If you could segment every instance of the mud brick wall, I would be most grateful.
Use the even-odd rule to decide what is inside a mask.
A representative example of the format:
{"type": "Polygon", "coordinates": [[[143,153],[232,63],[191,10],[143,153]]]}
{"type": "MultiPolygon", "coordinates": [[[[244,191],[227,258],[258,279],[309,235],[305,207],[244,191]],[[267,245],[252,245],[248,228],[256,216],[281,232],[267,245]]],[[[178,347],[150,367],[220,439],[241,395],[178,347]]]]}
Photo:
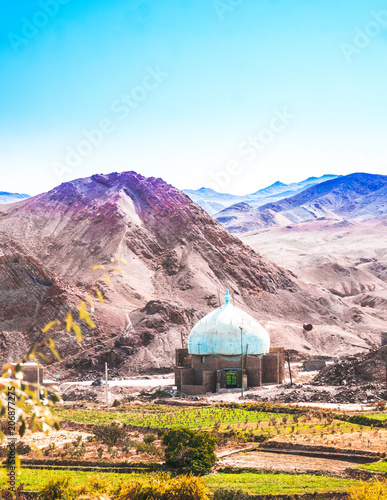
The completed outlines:
{"type": "Polygon", "coordinates": [[[263,355],[262,362],[262,383],[279,383],[280,371],[279,364],[280,358],[279,354],[270,354],[263,355]]]}
{"type": "Polygon", "coordinates": [[[184,365],[184,359],[187,355],[188,357],[188,348],[183,348],[185,349],[176,349],[175,352],[175,365],[179,367],[185,366],[184,365]]]}

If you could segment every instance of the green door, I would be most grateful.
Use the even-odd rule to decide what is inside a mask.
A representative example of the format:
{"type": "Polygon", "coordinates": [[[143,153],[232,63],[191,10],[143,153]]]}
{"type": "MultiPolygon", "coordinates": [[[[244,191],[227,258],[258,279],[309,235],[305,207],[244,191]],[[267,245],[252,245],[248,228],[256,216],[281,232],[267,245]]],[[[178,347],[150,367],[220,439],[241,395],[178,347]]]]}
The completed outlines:
{"type": "Polygon", "coordinates": [[[226,374],[226,388],[236,388],[237,386],[237,375],[235,371],[228,371],[226,374]]]}

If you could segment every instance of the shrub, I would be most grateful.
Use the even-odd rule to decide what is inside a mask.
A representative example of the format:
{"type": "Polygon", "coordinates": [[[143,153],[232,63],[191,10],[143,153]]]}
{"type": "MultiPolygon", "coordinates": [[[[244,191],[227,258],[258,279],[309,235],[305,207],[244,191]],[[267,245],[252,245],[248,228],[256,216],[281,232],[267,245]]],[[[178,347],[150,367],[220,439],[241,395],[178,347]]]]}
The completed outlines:
{"type": "Polygon", "coordinates": [[[117,423],[113,423],[109,425],[103,425],[95,426],[93,432],[97,440],[102,442],[110,446],[115,446],[119,443],[121,439],[125,437],[121,428],[117,423]]]}
{"type": "Polygon", "coordinates": [[[213,494],[213,500],[247,500],[249,497],[249,495],[245,493],[241,490],[237,490],[227,489],[220,488],[220,489],[215,490],[213,494]]]}
{"type": "Polygon", "coordinates": [[[217,440],[209,432],[203,431],[196,431],[185,428],[180,428],[176,429],[172,429],[165,433],[163,440],[163,444],[166,448],[165,449],[166,464],[186,472],[191,472],[196,475],[202,475],[210,472],[212,467],[215,463],[216,459],[215,451],[217,440]]]}
{"type": "Polygon", "coordinates": [[[146,500],[150,499],[159,500],[210,500],[211,497],[208,489],[200,478],[184,475],[171,478],[169,474],[162,473],[151,475],[150,477],[130,479],[122,483],[116,490],[113,495],[116,500],[146,500]]]}
{"type": "Polygon", "coordinates": [[[361,481],[359,486],[354,486],[349,489],[349,500],[372,500],[376,499],[381,500],[387,500],[387,482],[365,482],[361,481]]]}
{"type": "Polygon", "coordinates": [[[19,455],[23,455],[27,454],[31,452],[31,446],[23,441],[19,441],[16,445],[16,451],[19,455]]]}
{"type": "Polygon", "coordinates": [[[153,443],[157,438],[154,434],[145,434],[143,438],[144,443],[149,444],[153,443]]]}
{"type": "Polygon", "coordinates": [[[41,491],[39,498],[41,500],[77,500],[81,498],[85,499],[104,499],[108,500],[111,496],[101,496],[110,493],[111,489],[108,482],[95,476],[92,476],[88,478],[87,484],[79,486],[72,486],[69,478],[62,477],[48,481],[41,491]]]}
{"type": "Polygon", "coordinates": [[[43,500],[60,500],[64,499],[71,498],[69,490],[69,478],[59,478],[57,479],[53,479],[48,481],[41,491],[40,498],[43,500]]]}
{"type": "Polygon", "coordinates": [[[135,448],[138,454],[139,453],[145,453],[149,455],[160,456],[162,456],[162,450],[156,446],[152,443],[151,444],[143,443],[135,443],[135,448]]]}

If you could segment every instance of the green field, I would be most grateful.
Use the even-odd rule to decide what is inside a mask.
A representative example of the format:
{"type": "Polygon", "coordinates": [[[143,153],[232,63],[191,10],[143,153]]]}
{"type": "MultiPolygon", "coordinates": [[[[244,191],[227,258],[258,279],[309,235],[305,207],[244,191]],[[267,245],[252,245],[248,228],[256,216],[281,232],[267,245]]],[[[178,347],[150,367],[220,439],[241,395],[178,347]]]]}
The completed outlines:
{"type": "Polygon", "coordinates": [[[375,462],[377,463],[373,463],[365,465],[358,467],[360,469],[368,470],[387,474],[387,462],[375,462]]]}
{"type": "MultiPolygon", "coordinates": [[[[122,481],[126,476],[122,474],[108,473],[97,473],[91,472],[71,471],[45,470],[38,470],[23,468],[17,477],[17,484],[23,483],[26,490],[38,491],[45,483],[51,479],[57,479],[61,477],[70,477],[72,485],[82,485],[91,481],[96,478],[104,478],[108,480],[110,485],[113,486],[122,481]]],[[[4,486],[7,482],[6,470],[2,468],[0,471],[0,486],[4,486]]]]}
{"type": "MultiPolygon", "coordinates": [[[[94,424],[107,424],[116,420],[128,424],[145,427],[170,428],[183,426],[196,429],[200,427],[204,429],[211,428],[217,424],[224,427],[229,425],[265,422],[272,420],[280,421],[284,415],[272,413],[248,411],[243,409],[235,408],[204,407],[202,408],[185,408],[148,405],[150,406],[140,408],[136,407],[129,407],[119,411],[110,412],[98,411],[69,410],[64,408],[58,408],[57,415],[64,420],[71,420],[76,422],[94,424]]],[[[288,421],[292,421],[292,416],[288,415],[288,421]]]]}
{"type": "Polygon", "coordinates": [[[357,481],[330,477],[306,475],[274,474],[263,474],[245,473],[243,474],[217,474],[208,476],[205,478],[207,486],[212,490],[219,488],[225,488],[240,489],[246,493],[253,494],[265,494],[269,495],[284,494],[292,495],[306,493],[320,493],[332,491],[337,492],[345,491],[351,486],[358,483],[357,481]]]}
{"type": "MultiPolygon", "coordinates": [[[[203,477],[204,481],[211,490],[219,488],[240,489],[249,494],[296,494],[312,492],[345,491],[350,486],[358,483],[357,481],[319,476],[279,474],[259,474],[245,473],[243,474],[216,474],[203,477]]],[[[90,484],[95,479],[106,479],[111,487],[121,482],[130,475],[123,474],[65,471],[56,471],[23,469],[17,483],[24,483],[24,488],[28,490],[39,490],[50,479],[57,479],[61,477],[70,477],[72,485],[90,484]]],[[[5,470],[1,468],[0,475],[0,485],[4,486],[7,480],[5,470]]]]}
{"type": "Polygon", "coordinates": [[[365,414],[366,417],[383,421],[387,420],[387,414],[365,414]]]}
{"type": "Polygon", "coordinates": [[[293,415],[286,413],[277,413],[247,410],[242,408],[214,407],[190,407],[186,408],[157,405],[148,405],[143,407],[131,406],[113,411],[98,411],[78,409],[58,408],[57,414],[61,420],[67,420],[80,423],[105,425],[115,421],[140,427],[165,428],[187,427],[193,429],[210,430],[216,427],[220,432],[235,431],[248,431],[254,434],[267,436],[301,434],[340,432],[344,433],[356,430],[361,426],[347,422],[304,415],[293,415]]]}

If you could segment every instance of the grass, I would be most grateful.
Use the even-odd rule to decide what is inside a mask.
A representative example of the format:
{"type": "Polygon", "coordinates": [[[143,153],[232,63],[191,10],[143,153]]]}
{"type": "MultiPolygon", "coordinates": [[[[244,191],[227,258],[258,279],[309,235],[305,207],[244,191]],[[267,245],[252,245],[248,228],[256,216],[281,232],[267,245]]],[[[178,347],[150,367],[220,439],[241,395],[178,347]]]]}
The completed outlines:
{"type": "Polygon", "coordinates": [[[358,469],[362,469],[372,471],[383,473],[386,473],[387,475],[387,462],[375,462],[377,463],[373,463],[365,465],[359,466],[358,469]]]}
{"type": "MultiPolygon", "coordinates": [[[[63,477],[69,478],[72,484],[79,486],[88,482],[94,479],[99,479],[103,478],[109,481],[109,484],[113,486],[124,480],[126,475],[115,473],[97,473],[93,472],[71,471],[45,470],[47,469],[38,470],[25,468],[23,468],[17,478],[17,484],[23,483],[25,489],[34,491],[38,490],[51,479],[57,479],[63,477]]],[[[0,487],[7,484],[7,478],[5,469],[0,469],[0,487]]],[[[140,477],[140,474],[131,474],[131,477],[140,477]]]]}
{"type": "Polygon", "coordinates": [[[365,414],[366,417],[382,421],[386,421],[387,419],[387,414],[365,414]]]}
{"type": "MultiPolygon", "coordinates": [[[[203,477],[210,490],[221,488],[240,489],[249,494],[283,494],[320,493],[332,491],[346,491],[350,486],[358,484],[358,481],[327,477],[306,475],[274,474],[262,474],[245,473],[241,474],[216,474],[203,477]]],[[[22,470],[17,480],[18,484],[23,483],[26,490],[39,490],[50,479],[57,479],[61,477],[69,477],[73,485],[81,485],[96,479],[106,479],[112,486],[124,481],[129,475],[124,474],[64,471],[33,470],[28,468],[22,470]]],[[[4,486],[7,482],[5,469],[0,469],[0,485],[4,486]]],[[[141,477],[137,473],[130,477],[141,477]]]]}
{"type": "Polygon", "coordinates": [[[306,493],[321,493],[333,491],[336,492],[346,491],[349,487],[358,483],[358,481],[319,476],[305,475],[275,474],[263,474],[245,473],[243,474],[219,474],[207,476],[205,479],[207,486],[212,490],[219,488],[226,488],[241,489],[243,492],[251,494],[262,494],[271,495],[284,494],[292,495],[306,493]]]}

